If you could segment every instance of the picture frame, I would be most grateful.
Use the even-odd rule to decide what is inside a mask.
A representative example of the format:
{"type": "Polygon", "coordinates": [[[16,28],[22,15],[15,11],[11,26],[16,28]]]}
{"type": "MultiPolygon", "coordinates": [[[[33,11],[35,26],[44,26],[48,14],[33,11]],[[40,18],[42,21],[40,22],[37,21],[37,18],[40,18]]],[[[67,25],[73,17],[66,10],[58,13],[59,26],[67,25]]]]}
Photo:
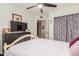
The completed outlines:
{"type": "Polygon", "coordinates": [[[14,13],[12,13],[12,19],[13,21],[17,21],[21,22],[22,20],[22,16],[18,14],[14,13]]]}

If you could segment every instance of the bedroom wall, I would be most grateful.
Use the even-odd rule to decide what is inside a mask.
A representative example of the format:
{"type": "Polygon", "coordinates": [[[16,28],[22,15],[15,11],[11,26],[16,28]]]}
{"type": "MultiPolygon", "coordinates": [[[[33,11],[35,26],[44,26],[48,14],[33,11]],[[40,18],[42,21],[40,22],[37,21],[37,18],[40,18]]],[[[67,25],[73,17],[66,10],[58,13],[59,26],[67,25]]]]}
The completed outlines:
{"type": "MultiPolygon", "coordinates": [[[[14,4],[9,4],[3,3],[5,4],[0,4],[0,32],[2,28],[6,28],[10,26],[10,20],[12,20],[12,13],[15,13],[23,16],[22,17],[23,22],[27,22],[28,24],[28,25],[29,29],[31,29],[31,26],[30,28],[29,26],[31,25],[29,24],[31,19],[33,20],[34,18],[32,14],[30,14],[24,10],[13,5],[14,4]]],[[[33,30],[30,30],[31,31],[33,30]]]]}
{"type": "Polygon", "coordinates": [[[54,39],[54,29],[53,31],[54,27],[53,29],[54,21],[54,17],[67,15],[77,13],[79,13],[79,4],[74,5],[65,7],[59,8],[49,13],[49,37],[50,39],[54,39]]]}
{"type": "MultiPolygon", "coordinates": [[[[10,27],[10,20],[12,20],[12,13],[15,13],[23,16],[22,17],[23,22],[27,22],[28,24],[28,28],[31,33],[36,36],[37,36],[37,20],[46,20],[46,22],[49,23],[47,21],[48,21],[47,18],[48,18],[47,14],[45,14],[43,19],[40,19],[39,17],[40,15],[39,14],[35,15],[30,13],[31,12],[28,12],[24,9],[15,5],[10,3],[11,4],[9,4],[3,3],[5,4],[0,4],[0,9],[1,7],[0,12],[0,21],[1,19],[0,24],[0,31],[1,33],[1,29],[4,28],[10,27]]],[[[46,32],[48,32],[48,28],[47,28],[46,28],[46,32]]],[[[48,36],[46,33],[46,38],[48,36]]],[[[47,27],[48,27],[48,25],[48,24],[46,26],[47,27]]]]}

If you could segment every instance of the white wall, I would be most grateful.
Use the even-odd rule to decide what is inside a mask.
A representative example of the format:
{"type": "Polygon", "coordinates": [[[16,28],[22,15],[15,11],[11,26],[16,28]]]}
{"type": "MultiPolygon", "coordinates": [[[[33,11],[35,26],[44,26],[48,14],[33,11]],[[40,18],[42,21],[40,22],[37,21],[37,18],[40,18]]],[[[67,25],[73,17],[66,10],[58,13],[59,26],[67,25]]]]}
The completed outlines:
{"type": "MultiPolygon", "coordinates": [[[[3,27],[4,28],[10,27],[10,20],[12,20],[12,13],[15,13],[23,16],[22,17],[23,22],[27,22],[28,24],[28,28],[31,33],[36,36],[37,34],[37,20],[41,20],[40,18],[40,15],[39,14],[37,15],[32,14],[23,9],[24,8],[18,7],[12,4],[8,4],[4,3],[5,4],[0,4],[0,31],[3,27]]],[[[44,15],[44,18],[42,20],[47,20],[46,23],[48,21],[47,18],[48,18],[47,15],[44,15]]],[[[47,27],[46,32],[48,32],[48,28],[47,27]]],[[[49,24],[45,25],[48,26],[48,25],[49,24]]]]}
{"type": "Polygon", "coordinates": [[[79,4],[75,4],[77,5],[69,6],[57,9],[56,10],[49,13],[49,37],[50,39],[54,39],[54,30],[53,32],[54,27],[53,29],[54,22],[53,19],[54,21],[54,17],[67,15],[77,13],[79,13],[79,4]]]}
{"type": "Polygon", "coordinates": [[[0,4],[0,30],[3,28],[9,27],[10,25],[10,20],[12,20],[12,13],[15,13],[23,16],[22,17],[23,22],[27,22],[28,23],[28,27],[31,32],[34,32],[33,24],[35,27],[33,20],[35,19],[33,15],[29,13],[22,9],[12,5],[13,4],[7,4],[3,3],[5,4],[0,4]]]}
{"type": "Polygon", "coordinates": [[[0,4],[0,28],[8,27],[9,26],[9,22],[12,18],[12,13],[15,13],[23,15],[22,14],[21,10],[19,10],[19,9],[14,7],[9,4],[0,4]]]}

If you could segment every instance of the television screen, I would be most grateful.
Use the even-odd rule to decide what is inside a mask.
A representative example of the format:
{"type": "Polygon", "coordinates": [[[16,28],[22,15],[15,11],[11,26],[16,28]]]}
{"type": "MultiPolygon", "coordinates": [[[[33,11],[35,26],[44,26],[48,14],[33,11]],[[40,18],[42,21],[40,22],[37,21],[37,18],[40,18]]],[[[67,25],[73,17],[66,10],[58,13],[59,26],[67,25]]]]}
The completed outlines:
{"type": "Polygon", "coordinates": [[[27,28],[27,23],[23,22],[21,22],[11,21],[11,29],[12,33],[14,31],[25,31],[27,28]]]}
{"type": "Polygon", "coordinates": [[[22,31],[22,25],[17,25],[17,31],[22,31]]]}

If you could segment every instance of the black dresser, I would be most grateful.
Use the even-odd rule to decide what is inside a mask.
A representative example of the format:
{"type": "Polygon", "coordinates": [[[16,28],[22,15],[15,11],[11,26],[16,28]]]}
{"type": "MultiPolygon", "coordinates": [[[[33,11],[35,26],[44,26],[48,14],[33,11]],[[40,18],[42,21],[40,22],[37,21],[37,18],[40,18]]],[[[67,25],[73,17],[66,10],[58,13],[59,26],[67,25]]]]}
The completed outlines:
{"type": "MultiPolygon", "coordinates": [[[[19,31],[15,32],[3,33],[2,38],[3,38],[3,42],[7,42],[7,44],[10,44],[18,38],[23,35],[28,34],[32,34],[30,32],[22,31],[19,31]]],[[[30,40],[30,38],[25,39],[28,40],[30,40]]]]}

